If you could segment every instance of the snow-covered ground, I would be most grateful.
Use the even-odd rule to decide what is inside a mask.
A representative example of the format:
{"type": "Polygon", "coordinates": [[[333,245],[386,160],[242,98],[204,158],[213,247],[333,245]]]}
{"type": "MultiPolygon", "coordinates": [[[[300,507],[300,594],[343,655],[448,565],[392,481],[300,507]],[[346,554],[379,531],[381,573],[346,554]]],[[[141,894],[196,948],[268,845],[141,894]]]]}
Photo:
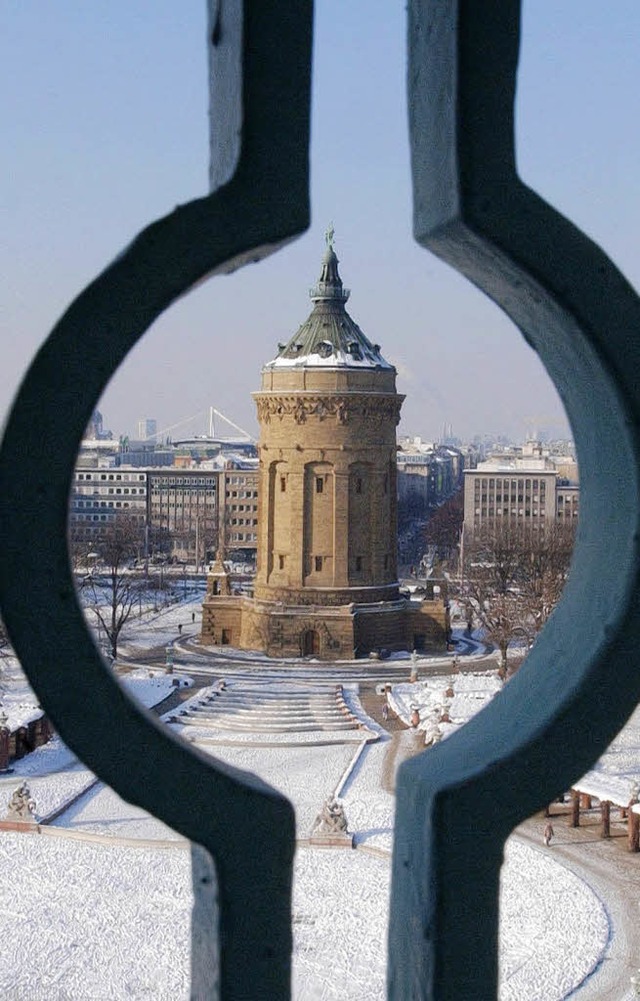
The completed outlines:
{"type": "MultiPolygon", "coordinates": [[[[0,866],[20,878],[6,879],[0,918],[0,935],[4,944],[0,966],[0,995],[13,1001],[49,999],[92,1001],[149,998],[159,1001],[189,998],[189,928],[191,901],[189,854],[185,847],[165,850],[4,833],[0,838],[0,866]]],[[[382,1001],[385,995],[386,935],[390,870],[389,859],[362,852],[300,848],[296,855],[293,924],[294,931],[293,996],[300,1001],[382,1001]]],[[[567,996],[598,962],[607,943],[609,929],[603,907],[585,884],[539,851],[512,844],[502,876],[501,966],[503,973],[500,1001],[554,1001],[567,996]]]]}
{"type": "Polygon", "coordinates": [[[610,928],[605,908],[594,892],[568,869],[549,860],[548,855],[510,839],[506,849],[506,859],[501,875],[500,914],[500,1001],[521,1001],[525,998],[546,1001],[567,997],[598,964],[608,943],[610,928]]]}
{"type": "MultiPolygon", "coordinates": [[[[188,845],[160,823],[101,785],[96,785],[63,812],[46,837],[0,832],[0,863],[5,889],[0,916],[0,996],[15,1000],[92,1001],[153,998],[162,1001],[189,997],[189,924],[192,899],[188,845]]],[[[346,737],[325,742],[326,734],[319,730],[315,739],[292,740],[288,734],[229,735],[207,750],[233,764],[256,772],[289,795],[296,809],[299,837],[305,838],[325,798],[338,790],[358,851],[299,847],[296,858],[294,900],[294,997],[300,1000],[381,1001],[385,993],[386,933],[394,801],[388,787],[390,749],[399,746],[384,735],[369,743],[346,737]]],[[[511,841],[502,875],[500,957],[502,974],[501,1001],[561,1001],[588,975],[604,954],[611,933],[605,910],[592,890],[545,852],[511,841]]],[[[0,781],[0,797],[8,797],[24,775],[28,780],[40,814],[75,797],[91,776],[58,740],[16,764],[16,772],[0,781]]],[[[416,703],[427,718],[446,708],[454,726],[473,713],[496,690],[495,678],[455,674],[395,689],[397,709],[407,714],[416,703]]],[[[128,653],[164,644],[178,637],[178,623],[189,633],[192,607],[185,604],[127,630],[122,643],[128,653]]],[[[172,676],[149,678],[147,669],[128,682],[147,706],[158,702],[170,689],[172,676]]],[[[355,690],[344,692],[351,708],[361,713],[355,690]]],[[[368,735],[381,729],[365,718],[368,735]]]]}
{"type": "Polygon", "coordinates": [[[503,686],[495,670],[484,673],[461,673],[433,676],[418,682],[395,685],[388,698],[391,708],[407,725],[411,725],[414,709],[419,715],[418,730],[424,733],[424,742],[428,744],[446,738],[481,710],[503,686]]]}
{"type": "Polygon", "coordinates": [[[123,999],[162,1001],[188,998],[189,966],[189,903],[190,857],[187,851],[164,852],[147,848],[133,848],[3,832],[0,836],[0,868],[4,876],[0,922],[2,946],[0,964],[0,996],[10,1001],[119,1001],[123,999]]]}

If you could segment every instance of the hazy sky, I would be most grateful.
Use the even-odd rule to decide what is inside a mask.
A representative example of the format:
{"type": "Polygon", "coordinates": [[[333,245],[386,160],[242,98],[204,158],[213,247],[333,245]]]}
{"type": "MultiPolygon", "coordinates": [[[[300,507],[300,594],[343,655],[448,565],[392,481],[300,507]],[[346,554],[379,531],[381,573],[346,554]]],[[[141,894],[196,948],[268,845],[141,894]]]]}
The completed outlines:
{"type": "MultiPolygon", "coordinates": [[[[317,278],[327,224],[333,220],[343,281],[352,291],[348,311],[399,371],[398,389],[406,394],[401,431],[438,438],[446,421],[460,437],[503,431],[519,439],[535,427],[561,432],[566,426],[558,399],[538,360],[513,326],[487,298],[413,242],[404,78],[405,17],[402,3],[389,0],[320,0],[317,4],[312,131],[312,228],[280,254],[231,276],[212,279],[163,315],[121,368],[99,405],[115,434],[134,431],[138,417],[155,417],[162,430],[213,405],[253,433],[257,427],[250,393],[259,387],[260,368],[309,315],[308,288],[317,278]]],[[[179,3],[174,0],[4,0],[0,46],[1,126],[4,182],[2,186],[0,414],[6,410],[29,359],[68,303],[142,227],[180,203],[207,192],[208,142],[204,0],[179,3]]],[[[640,274],[638,71],[640,4],[637,0],[533,0],[526,4],[517,114],[519,168],[522,178],[598,241],[637,287],[640,274]]],[[[204,431],[204,421],[171,432],[204,431]]]]}

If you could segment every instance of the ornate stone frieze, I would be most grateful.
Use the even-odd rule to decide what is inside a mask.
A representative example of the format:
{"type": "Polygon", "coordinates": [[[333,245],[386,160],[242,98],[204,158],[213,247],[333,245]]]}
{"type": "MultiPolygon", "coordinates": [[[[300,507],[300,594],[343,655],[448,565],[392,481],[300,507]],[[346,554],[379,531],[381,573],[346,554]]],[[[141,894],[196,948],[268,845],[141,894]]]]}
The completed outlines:
{"type": "Polygon", "coordinates": [[[402,397],[398,395],[314,395],[303,396],[284,394],[272,395],[256,395],[257,415],[260,423],[268,424],[275,419],[292,418],[296,424],[304,424],[310,419],[323,420],[327,418],[335,418],[338,424],[348,424],[353,418],[381,424],[388,422],[395,425],[399,424],[402,397]]]}
{"type": "MultiPolygon", "coordinates": [[[[351,605],[354,603],[388,602],[396,600],[398,596],[398,587],[397,582],[382,584],[378,587],[360,587],[354,586],[332,589],[296,588],[278,587],[255,584],[254,597],[272,604],[281,603],[283,611],[291,612],[294,608],[309,607],[315,610],[330,607],[337,608],[351,605]]],[[[270,614],[278,614],[278,608],[273,608],[270,614]]]]}

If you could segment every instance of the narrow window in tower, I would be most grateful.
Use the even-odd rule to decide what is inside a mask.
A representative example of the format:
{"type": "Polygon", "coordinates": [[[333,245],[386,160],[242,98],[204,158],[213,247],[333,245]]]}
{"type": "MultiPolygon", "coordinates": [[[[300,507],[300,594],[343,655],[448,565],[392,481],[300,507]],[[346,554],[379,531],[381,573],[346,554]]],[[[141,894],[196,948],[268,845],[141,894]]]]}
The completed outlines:
{"type": "Polygon", "coordinates": [[[383,488],[384,494],[388,494],[388,477],[389,476],[385,475],[383,481],[383,488]]]}
{"type": "Polygon", "coordinates": [[[315,570],[319,572],[320,571],[322,570],[323,558],[322,556],[316,556],[315,559],[315,570]]]}
{"type": "Polygon", "coordinates": [[[361,494],[362,490],[363,482],[361,478],[357,478],[356,481],[355,486],[355,490],[356,494],[361,494]]]}
{"type": "Polygon", "coordinates": [[[316,480],[316,493],[320,494],[321,493],[323,492],[324,482],[323,478],[321,477],[317,477],[316,480]]]}
{"type": "Polygon", "coordinates": [[[361,571],[362,569],[362,557],[360,556],[356,556],[355,559],[355,567],[356,571],[361,571]]]}
{"type": "Polygon", "coordinates": [[[280,491],[285,493],[286,489],[286,477],[281,475],[280,480],[280,491]]]}
{"type": "Polygon", "coordinates": [[[285,563],[285,556],[283,555],[279,555],[278,559],[279,567],[280,570],[284,569],[285,563]]]}
{"type": "Polygon", "coordinates": [[[385,554],[384,559],[384,569],[387,570],[389,569],[389,556],[385,554]]]}

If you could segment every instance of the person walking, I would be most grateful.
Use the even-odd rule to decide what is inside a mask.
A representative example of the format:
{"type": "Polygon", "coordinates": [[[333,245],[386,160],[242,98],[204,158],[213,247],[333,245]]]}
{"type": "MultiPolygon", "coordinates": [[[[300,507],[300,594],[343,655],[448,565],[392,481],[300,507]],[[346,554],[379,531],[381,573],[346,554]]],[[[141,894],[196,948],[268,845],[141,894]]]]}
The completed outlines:
{"type": "Polygon", "coordinates": [[[548,822],[544,829],[544,842],[545,846],[549,847],[552,839],[554,836],[554,831],[551,822],[548,822]]]}

